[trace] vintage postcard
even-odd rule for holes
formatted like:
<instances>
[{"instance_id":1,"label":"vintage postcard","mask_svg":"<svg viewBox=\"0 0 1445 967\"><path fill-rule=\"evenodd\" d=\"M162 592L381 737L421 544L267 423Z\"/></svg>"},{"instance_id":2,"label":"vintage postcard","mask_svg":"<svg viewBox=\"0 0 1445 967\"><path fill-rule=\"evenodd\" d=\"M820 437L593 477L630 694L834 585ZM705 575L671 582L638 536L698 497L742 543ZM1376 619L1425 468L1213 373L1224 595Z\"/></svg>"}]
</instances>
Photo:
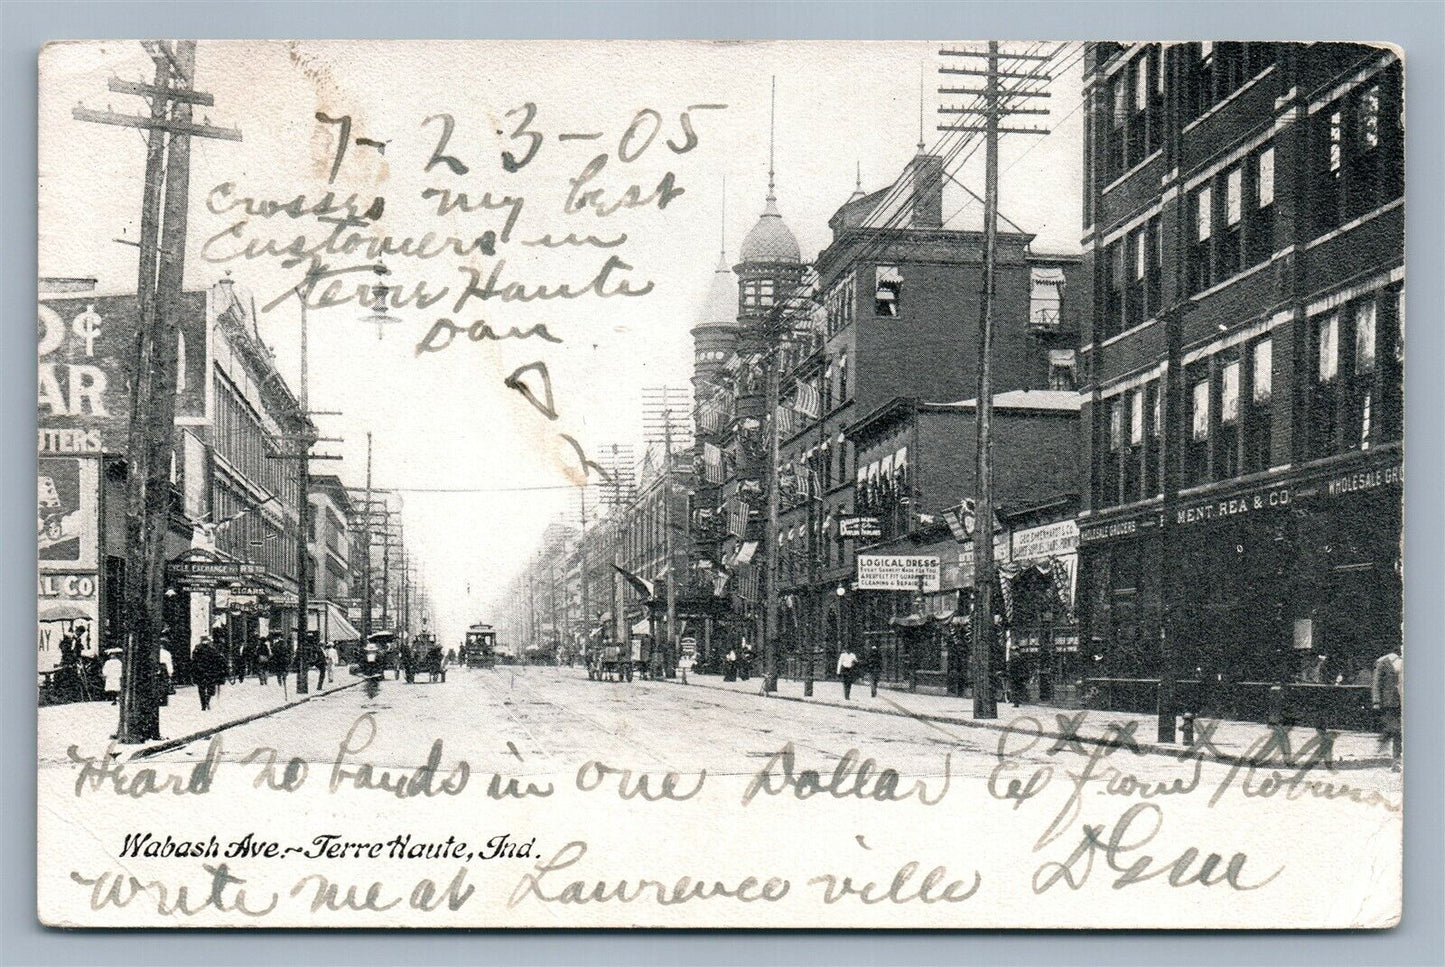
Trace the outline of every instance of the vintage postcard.
<instances>
[{"instance_id":1,"label":"vintage postcard","mask_svg":"<svg viewBox=\"0 0 1445 967\"><path fill-rule=\"evenodd\" d=\"M40 53L37 447L38 917L70 927L1383 928L1398 923L1402 905L1404 54L1363 42L328 42L133 40L52 43Z\"/></svg>"}]
</instances>

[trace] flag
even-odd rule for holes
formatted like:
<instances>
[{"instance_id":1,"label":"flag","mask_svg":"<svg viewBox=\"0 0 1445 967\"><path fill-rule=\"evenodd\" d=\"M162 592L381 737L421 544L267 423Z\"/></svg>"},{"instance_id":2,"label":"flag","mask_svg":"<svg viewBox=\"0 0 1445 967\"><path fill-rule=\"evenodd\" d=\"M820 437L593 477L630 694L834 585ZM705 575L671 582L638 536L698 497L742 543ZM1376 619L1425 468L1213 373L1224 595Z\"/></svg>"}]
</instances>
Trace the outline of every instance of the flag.
<instances>
[{"instance_id":1,"label":"flag","mask_svg":"<svg viewBox=\"0 0 1445 967\"><path fill-rule=\"evenodd\" d=\"M744 502L735 498L729 502L729 533L741 538L746 538L750 511L748 505Z\"/></svg>"},{"instance_id":2,"label":"flag","mask_svg":"<svg viewBox=\"0 0 1445 967\"><path fill-rule=\"evenodd\" d=\"M720 571L713 576L713 593L715 597L723 597L731 576L727 571Z\"/></svg>"},{"instance_id":3,"label":"flag","mask_svg":"<svg viewBox=\"0 0 1445 967\"><path fill-rule=\"evenodd\" d=\"M821 405L818 389L809 383L799 383L797 386L793 406L794 410L810 419L818 419L820 415Z\"/></svg>"},{"instance_id":4,"label":"flag","mask_svg":"<svg viewBox=\"0 0 1445 967\"><path fill-rule=\"evenodd\" d=\"M776 410L776 420L780 437L788 437L793 435L796 423L794 410L780 406Z\"/></svg>"},{"instance_id":5,"label":"flag","mask_svg":"<svg viewBox=\"0 0 1445 967\"><path fill-rule=\"evenodd\" d=\"M749 565L740 569L737 575L737 594L743 599L750 602L756 602L759 598L758 590L759 586L758 570L755 566Z\"/></svg>"},{"instance_id":6,"label":"flag","mask_svg":"<svg viewBox=\"0 0 1445 967\"><path fill-rule=\"evenodd\" d=\"M652 600L654 596L654 585L650 582L616 564L612 565L634 589L646 600Z\"/></svg>"},{"instance_id":7,"label":"flag","mask_svg":"<svg viewBox=\"0 0 1445 967\"><path fill-rule=\"evenodd\" d=\"M703 447L704 474L707 482L721 485L725 478L723 462L723 455L721 449L710 443L704 442Z\"/></svg>"}]
</instances>

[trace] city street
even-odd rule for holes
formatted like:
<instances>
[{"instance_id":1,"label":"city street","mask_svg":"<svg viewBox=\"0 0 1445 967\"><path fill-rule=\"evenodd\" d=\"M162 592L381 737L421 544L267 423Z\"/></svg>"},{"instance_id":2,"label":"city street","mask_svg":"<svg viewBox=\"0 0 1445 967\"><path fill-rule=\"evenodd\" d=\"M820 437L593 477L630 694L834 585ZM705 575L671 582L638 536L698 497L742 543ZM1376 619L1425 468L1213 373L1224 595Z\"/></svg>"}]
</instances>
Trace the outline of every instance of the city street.
<instances>
[{"instance_id":1,"label":"city street","mask_svg":"<svg viewBox=\"0 0 1445 967\"><path fill-rule=\"evenodd\" d=\"M500 666L493 670L453 669L444 683L410 685L387 677L374 699L354 687L225 731L225 747L239 750L285 742L285 752L315 762L330 762L345 731L359 715L374 714L377 728L367 757L388 764L407 764L421 743L443 736L449 754L465 758L476 771L507 770L520 776L574 768L588 759L629 765L632 769L685 774L704 768L713 776L753 774L788 742L794 746L801 766L831 770L852 749L905 776L938 776L949 754L953 779L986 778L997 763L1000 740L1016 715L1018 733L1007 737L1010 761L1025 769L1061 759L1076 767L1095 746L1084 744L1078 752L1047 739L1014 756L1029 743L1031 723L1042 720L1047 734L1055 730L1053 710L1000 708L1000 719L984 729L934 718L968 719L967 702L884 690L871 702L866 684L854 687L858 709L764 698L757 693L761 678L722 689L717 678L694 676L692 685L636 679L630 683L589 681L582 667ZM1174 754L1128 754L1127 770L1146 782L1179 776L1180 763ZM1349 771L1350 780L1396 799L1401 778L1382 765ZM1138 717L1091 711L1079 733L1084 740L1115 723L1126 725ZM184 760L205 754L205 741L155 755L154 761ZM1232 766L1207 760L1200 785L1223 783ZM1352 751L1369 751L1370 737L1346 734L1340 741L1344 758ZM818 695L829 703L842 701L838 683L818 684ZM1239 755L1248 751L1245 742L1216 742L1221 753ZM1263 737L1266 727L1223 723L1222 731L1247 729ZM1144 744L1152 737L1137 727L1131 735ZM798 691L796 683L782 682L782 694ZM1300 747L1307 730L1297 730L1293 746ZM887 706L896 714L878 714Z\"/></svg>"}]
</instances>

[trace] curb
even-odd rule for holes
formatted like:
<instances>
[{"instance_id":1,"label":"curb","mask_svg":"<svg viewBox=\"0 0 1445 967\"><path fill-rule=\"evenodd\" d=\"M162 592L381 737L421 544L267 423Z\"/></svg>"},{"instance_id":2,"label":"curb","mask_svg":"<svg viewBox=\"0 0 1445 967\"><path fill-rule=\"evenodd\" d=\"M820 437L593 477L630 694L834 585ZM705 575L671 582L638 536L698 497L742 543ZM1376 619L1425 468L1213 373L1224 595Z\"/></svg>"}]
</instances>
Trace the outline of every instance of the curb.
<instances>
[{"instance_id":1,"label":"curb","mask_svg":"<svg viewBox=\"0 0 1445 967\"><path fill-rule=\"evenodd\" d=\"M681 687L697 687L747 696L754 695L767 699L819 705L964 727L1004 732L1010 727L996 722L914 711L864 707L839 701L788 695L754 693L698 682L685 686L674 680L663 680ZM1381 755L1326 762L1324 766L1328 771L1359 770L1391 765L1391 757ZM1141 753L1158 755L1182 760L1188 757L1189 749L1135 739L1134 747ZM1264 767L1283 764L1256 761L1246 754L1217 752L1211 755L1212 760L1226 765ZM1104 737L1078 734L1068 738L1089 745L1116 745L1116 740ZM1065 739L1065 733L1043 727L1038 736L1043 739Z\"/></svg>"},{"instance_id":2,"label":"curb","mask_svg":"<svg viewBox=\"0 0 1445 967\"><path fill-rule=\"evenodd\" d=\"M143 759L209 737L218 733L298 706L315 699L323 698L328 696L362 684L364 680L357 680L324 691L306 695L284 704L259 711L246 716L215 725L184 736L163 740L151 745L144 746L130 754L125 761Z\"/></svg>"}]
</instances>

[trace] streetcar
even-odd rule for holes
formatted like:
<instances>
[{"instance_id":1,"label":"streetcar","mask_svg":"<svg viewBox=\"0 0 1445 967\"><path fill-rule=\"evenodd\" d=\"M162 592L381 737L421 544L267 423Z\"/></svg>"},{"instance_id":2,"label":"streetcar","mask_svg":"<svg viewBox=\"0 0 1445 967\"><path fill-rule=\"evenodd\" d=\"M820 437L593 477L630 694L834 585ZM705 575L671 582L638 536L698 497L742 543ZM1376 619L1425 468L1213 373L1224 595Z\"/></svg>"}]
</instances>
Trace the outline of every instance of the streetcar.
<instances>
[{"instance_id":1,"label":"streetcar","mask_svg":"<svg viewBox=\"0 0 1445 967\"><path fill-rule=\"evenodd\" d=\"M465 636L462 657L463 664L471 668L489 668L494 666L497 657L496 632L490 624L478 623L469 627Z\"/></svg>"}]
</instances>

